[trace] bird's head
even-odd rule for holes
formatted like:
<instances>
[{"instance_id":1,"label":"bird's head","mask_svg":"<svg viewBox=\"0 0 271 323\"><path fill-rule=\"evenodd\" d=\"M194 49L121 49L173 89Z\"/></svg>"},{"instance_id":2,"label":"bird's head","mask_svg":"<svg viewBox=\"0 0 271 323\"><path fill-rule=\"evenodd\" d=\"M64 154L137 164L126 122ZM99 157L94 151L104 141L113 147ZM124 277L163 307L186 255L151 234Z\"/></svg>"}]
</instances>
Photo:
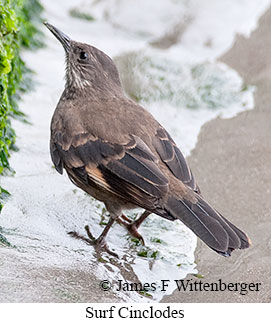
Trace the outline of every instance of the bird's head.
<instances>
[{"instance_id":1,"label":"bird's head","mask_svg":"<svg viewBox=\"0 0 271 323\"><path fill-rule=\"evenodd\" d=\"M104 93L104 94L121 91L121 85L118 71L114 63L110 57L98 49L87 44L74 41L54 26L44 21L45 26L50 30L63 46L66 56L66 88L81 93L87 92L87 93L96 95L100 92Z\"/></svg>"}]
</instances>

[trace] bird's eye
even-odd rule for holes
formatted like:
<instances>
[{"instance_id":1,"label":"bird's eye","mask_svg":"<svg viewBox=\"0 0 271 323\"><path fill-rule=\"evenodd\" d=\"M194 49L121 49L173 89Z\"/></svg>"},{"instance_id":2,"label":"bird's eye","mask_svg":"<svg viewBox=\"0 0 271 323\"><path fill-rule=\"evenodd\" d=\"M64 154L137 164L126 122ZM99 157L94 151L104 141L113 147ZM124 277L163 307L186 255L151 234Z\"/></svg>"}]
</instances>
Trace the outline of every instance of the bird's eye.
<instances>
[{"instance_id":1,"label":"bird's eye","mask_svg":"<svg viewBox=\"0 0 271 323\"><path fill-rule=\"evenodd\" d=\"M88 54L84 51L81 51L80 54L80 59L84 60L88 58Z\"/></svg>"}]
</instances>

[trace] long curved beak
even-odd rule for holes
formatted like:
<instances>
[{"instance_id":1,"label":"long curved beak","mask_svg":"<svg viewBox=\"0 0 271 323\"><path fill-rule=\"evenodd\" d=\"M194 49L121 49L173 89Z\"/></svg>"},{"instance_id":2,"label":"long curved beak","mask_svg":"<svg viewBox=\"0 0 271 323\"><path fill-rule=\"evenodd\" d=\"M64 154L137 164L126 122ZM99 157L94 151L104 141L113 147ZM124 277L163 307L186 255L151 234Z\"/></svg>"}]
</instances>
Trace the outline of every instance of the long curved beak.
<instances>
[{"instance_id":1,"label":"long curved beak","mask_svg":"<svg viewBox=\"0 0 271 323\"><path fill-rule=\"evenodd\" d=\"M44 22L44 24L53 34L61 43L63 46L66 53L70 53L69 52L71 48L71 40L68 36L52 25L47 22Z\"/></svg>"}]
</instances>

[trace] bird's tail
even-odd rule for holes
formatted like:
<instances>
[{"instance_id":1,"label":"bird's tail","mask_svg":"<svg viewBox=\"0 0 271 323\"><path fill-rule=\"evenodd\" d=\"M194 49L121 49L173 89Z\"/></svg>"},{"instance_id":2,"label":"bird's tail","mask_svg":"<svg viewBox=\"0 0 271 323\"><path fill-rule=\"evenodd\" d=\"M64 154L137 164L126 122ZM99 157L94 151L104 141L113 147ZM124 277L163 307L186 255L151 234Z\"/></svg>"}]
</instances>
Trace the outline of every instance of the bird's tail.
<instances>
[{"instance_id":1,"label":"bird's tail","mask_svg":"<svg viewBox=\"0 0 271 323\"><path fill-rule=\"evenodd\" d=\"M188 227L205 243L216 252L224 256L230 256L232 251L236 249L241 249L248 248L251 243L249 237L243 232L220 214L207 203L201 196L197 194L197 203L193 203L189 201L177 199L171 196L168 200L165 208L170 215L176 219L180 220Z\"/></svg>"}]
</instances>

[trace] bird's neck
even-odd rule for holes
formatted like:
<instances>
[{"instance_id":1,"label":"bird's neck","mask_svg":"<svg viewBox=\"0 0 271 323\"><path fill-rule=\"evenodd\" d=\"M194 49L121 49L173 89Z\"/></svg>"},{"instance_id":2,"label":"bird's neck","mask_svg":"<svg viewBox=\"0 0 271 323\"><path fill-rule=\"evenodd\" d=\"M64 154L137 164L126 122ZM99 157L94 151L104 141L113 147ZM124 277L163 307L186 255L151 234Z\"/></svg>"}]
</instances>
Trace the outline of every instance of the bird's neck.
<instances>
[{"instance_id":1,"label":"bird's neck","mask_svg":"<svg viewBox=\"0 0 271 323\"><path fill-rule=\"evenodd\" d=\"M99 87L92 86L92 84L86 84L85 82L84 86L79 85L79 87L77 83L66 83L65 88L62 94L62 100L72 100L80 98L85 99L96 101L96 100L110 98L119 96L123 96L123 93L121 89L108 87L103 87L103 89L97 88Z\"/></svg>"}]
</instances>

